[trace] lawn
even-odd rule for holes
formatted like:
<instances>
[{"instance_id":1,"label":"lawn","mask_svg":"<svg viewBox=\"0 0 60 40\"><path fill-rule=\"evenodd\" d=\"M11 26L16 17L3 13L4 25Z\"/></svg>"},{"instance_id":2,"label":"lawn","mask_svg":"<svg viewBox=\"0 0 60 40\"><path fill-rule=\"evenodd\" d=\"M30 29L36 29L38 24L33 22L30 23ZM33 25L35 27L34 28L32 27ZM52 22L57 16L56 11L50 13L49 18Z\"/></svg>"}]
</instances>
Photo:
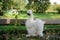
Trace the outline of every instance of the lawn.
<instances>
[{"instance_id":1,"label":"lawn","mask_svg":"<svg viewBox=\"0 0 60 40\"><path fill-rule=\"evenodd\" d=\"M60 14L54 13L34 13L34 18L46 19L60 19ZM18 19L27 19L28 17L26 13L24 12L18 14ZM14 19L15 18L15 14L10 14L6 13L3 17L8 19L8 18L12 19L13 18Z\"/></svg>"},{"instance_id":2,"label":"lawn","mask_svg":"<svg viewBox=\"0 0 60 40\"><path fill-rule=\"evenodd\" d=\"M0 30L8 31L14 29L14 25L0 25ZM54 29L52 28L59 29L60 27L60 25L45 25L44 28L45 30L50 29ZM18 30L26 30L26 27L23 25L17 25L16 28Z\"/></svg>"}]
</instances>

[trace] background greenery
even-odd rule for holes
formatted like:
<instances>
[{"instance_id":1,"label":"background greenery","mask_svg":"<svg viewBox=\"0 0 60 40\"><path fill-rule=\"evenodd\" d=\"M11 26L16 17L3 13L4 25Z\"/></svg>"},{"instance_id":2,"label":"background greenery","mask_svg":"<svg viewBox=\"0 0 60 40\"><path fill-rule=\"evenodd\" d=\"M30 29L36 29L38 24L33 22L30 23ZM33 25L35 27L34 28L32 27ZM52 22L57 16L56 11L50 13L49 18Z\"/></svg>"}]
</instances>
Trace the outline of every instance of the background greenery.
<instances>
[{"instance_id":1,"label":"background greenery","mask_svg":"<svg viewBox=\"0 0 60 40\"><path fill-rule=\"evenodd\" d=\"M34 13L33 13L35 18L40 18L40 19L50 19L51 21L52 19L60 19L60 5L57 4L57 3L54 3L54 5L52 5L50 3L49 0L42 0L42 1L39 1L39 0L28 0L29 2L28 4L26 4L26 0L0 0L0 18L2 18L3 19L4 18L4 19L27 19L27 15L26 15L26 12L28 9L32 9ZM25 35L24 36L22 34L20 34L22 31L19 33L20 30L26 30L26 27L24 25L17 25L17 20L16 23L13 25L12 24L9 24L9 25L0 25L0 40L2 40L2 39L4 40L3 37L6 37L8 40L16 40L17 39L17 40L30 40ZM46 25L44 27L45 30L48 30L48 29L54 29L54 28L58 30L60 28L60 25ZM12 9L15 9L18 10L18 15L16 13L12 13ZM53 37L47 40L51 40L51 39L54 40L56 36ZM48 34L48 32L46 34L48 34L49 36L52 36ZM12 31L12 34L9 32ZM18 33L16 36L15 33ZM6 34L3 33L8 32ZM17 15L17 18L16 18L16 15ZM53 31L56 32L56 30ZM60 40L60 39L57 39L57 40ZM16 32L14 32L15 30ZM4 36L7 35L7 36ZM38 38L35 38L38 39ZM15 28L15 27L17 27ZM16 30L18 30L16 31ZM17 32L17 31L19 31ZM57 32L57 33L59 33ZM50 31L51 31L51 30ZM53 32L52 32L53 33ZM54 34L53 34L54 35ZM58 35L58 34L57 35ZM32 39L32 38L31 38ZM53 38L53 39L52 39ZM40 39L39 39L40 40Z\"/></svg>"},{"instance_id":2,"label":"background greenery","mask_svg":"<svg viewBox=\"0 0 60 40\"><path fill-rule=\"evenodd\" d=\"M41 14L37 13L33 13L34 15L35 20L36 18L43 19L51 19L49 20L56 19L60 19L60 14L54 13L43 13L45 14L39 13ZM15 15L17 14L11 14L8 13L4 14L2 18L9 19L15 19ZM17 17L19 19L27 19L28 17L26 13L24 12L20 13L19 13Z\"/></svg>"},{"instance_id":3,"label":"background greenery","mask_svg":"<svg viewBox=\"0 0 60 40\"><path fill-rule=\"evenodd\" d=\"M35 12L39 13L43 13L47 11L47 9L49 13L50 12L59 11L60 10L60 6L59 8L60 4L59 6L57 3L54 3L54 5L50 5L50 4L49 0L41 0L43 1L39 0L41 1L35 0L28 0L29 2L30 3L26 4L26 0L17 0L19 1L15 0L0 0L0 12L5 12L6 11L13 8L18 9L24 11L25 10L26 12L27 9L31 9ZM0 14L1 14L2 13L0 13Z\"/></svg>"}]
</instances>

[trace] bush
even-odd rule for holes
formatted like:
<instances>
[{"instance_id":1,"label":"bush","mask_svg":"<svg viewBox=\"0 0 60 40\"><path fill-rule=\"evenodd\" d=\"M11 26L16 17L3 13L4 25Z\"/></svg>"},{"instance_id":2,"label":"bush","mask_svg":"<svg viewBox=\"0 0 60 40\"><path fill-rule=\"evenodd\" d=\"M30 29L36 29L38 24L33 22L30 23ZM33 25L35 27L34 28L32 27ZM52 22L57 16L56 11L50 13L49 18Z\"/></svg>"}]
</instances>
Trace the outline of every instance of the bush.
<instances>
[{"instance_id":1,"label":"bush","mask_svg":"<svg viewBox=\"0 0 60 40\"><path fill-rule=\"evenodd\" d=\"M0 16L3 16L4 12L0 10Z\"/></svg>"},{"instance_id":2,"label":"bush","mask_svg":"<svg viewBox=\"0 0 60 40\"><path fill-rule=\"evenodd\" d=\"M42 13L46 11L49 6L50 3L49 0L41 0L43 1L39 0L41 1L35 0L29 0L29 2L27 6L26 7L28 10L29 8L34 10L35 12Z\"/></svg>"},{"instance_id":3,"label":"bush","mask_svg":"<svg viewBox=\"0 0 60 40\"><path fill-rule=\"evenodd\" d=\"M60 8L57 8L58 14L60 14Z\"/></svg>"}]
</instances>

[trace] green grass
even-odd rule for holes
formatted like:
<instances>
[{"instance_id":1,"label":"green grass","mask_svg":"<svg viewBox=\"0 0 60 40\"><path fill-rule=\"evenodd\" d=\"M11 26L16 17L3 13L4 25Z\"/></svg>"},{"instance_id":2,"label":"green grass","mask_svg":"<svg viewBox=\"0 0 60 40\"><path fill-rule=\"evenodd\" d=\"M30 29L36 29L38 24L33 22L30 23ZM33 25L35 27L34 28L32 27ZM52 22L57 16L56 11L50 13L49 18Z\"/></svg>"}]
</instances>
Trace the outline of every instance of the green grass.
<instances>
[{"instance_id":1,"label":"green grass","mask_svg":"<svg viewBox=\"0 0 60 40\"><path fill-rule=\"evenodd\" d=\"M34 17L36 18L45 19L60 19L60 14L54 13L56 14L50 13L43 13L45 14L41 13L34 13ZM28 17L26 13L23 12L18 14L18 19L27 19ZM3 16L6 18L13 18L14 19L15 18L15 14L9 14L7 13Z\"/></svg>"},{"instance_id":2,"label":"green grass","mask_svg":"<svg viewBox=\"0 0 60 40\"><path fill-rule=\"evenodd\" d=\"M0 25L0 30L6 31L13 30L14 29L14 25ZM19 30L25 30L27 29L23 26L16 26L16 29Z\"/></svg>"},{"instance_id":3,"label":"green grass","mask_svg":"<svg viewBox=\"0 0 60 40\"><path fill-rule=\"evenodd\" d=\"M8 25L0 25L0 30L2 30L6 32L7 31L8 31L5 35L7 36L5 37L9 39L7 40L41 40L38 36L36 37L32 37L28 38L27 39L26 34L21 34L18 32L17 31L18 34L16 36L14 32L10 34L9 30L14 30L14 25L10 25L12 24ZM60 25L46 25L44 26L45 30L51 28L56 28L56 29L60 28ZM23 25L17 25L16 28L17 30L26 30L26 27ZM56 38L52 37L52 40L54 39L59 40ZM51 39L50 37L49 40ZM21 32L22 32L23 31L21 31ZM0 34L0 36L1 36L1 35Z\"/></svg>"},{"instance_id":4,"label":"green grass","mask_svg":"<svg viewBox=\"0 0 60 40\"><path fill-rule=\"evenodd\" d=\"M51 14L34 14L35 16L35 18L47 19L59 19L60 18L59 14L53 14L49 13Z\"/></svg>"},{"instance_id":5,"label":"green grass","mask_svg":"<svg viewBox=\"0 0 60 40\"><path fill-rule=\"evenodd\" d=\"M0 25L0 30L9 31L9 30L13 30L14 29L14 25ZM44 27L45 31L47 29L49 29L52 28L50 29L55 28L57 29L60 28L60 25L45 25ZM20 30L26 30L26 27L21 25L19 25L15 27L17 28L15 29Z\"/></svg>"}]
</instances>

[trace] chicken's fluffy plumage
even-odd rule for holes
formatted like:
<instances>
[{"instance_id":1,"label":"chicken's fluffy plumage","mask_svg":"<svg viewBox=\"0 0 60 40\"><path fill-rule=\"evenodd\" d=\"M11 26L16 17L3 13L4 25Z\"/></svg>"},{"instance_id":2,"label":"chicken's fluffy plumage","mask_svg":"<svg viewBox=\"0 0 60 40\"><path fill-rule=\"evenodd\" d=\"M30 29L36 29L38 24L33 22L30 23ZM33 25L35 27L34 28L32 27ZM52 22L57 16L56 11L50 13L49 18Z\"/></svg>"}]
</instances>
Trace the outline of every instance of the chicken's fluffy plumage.
<instances>
[{"instance_id":1,"label":"chicken's fluffy plumage","mask_svg":"<svg viewBox=\"0 0 60 40\"><path fill-rule=\"evenodd\" d=\"M25 24L28 32L28 35L26 36L37 36L38 35L42 37L43 35L44 26L44 22L40 19L38 19L34 20L33 15L31 10L28 10L28 12L30 15Z\"/></svg>"}]
</instances>

